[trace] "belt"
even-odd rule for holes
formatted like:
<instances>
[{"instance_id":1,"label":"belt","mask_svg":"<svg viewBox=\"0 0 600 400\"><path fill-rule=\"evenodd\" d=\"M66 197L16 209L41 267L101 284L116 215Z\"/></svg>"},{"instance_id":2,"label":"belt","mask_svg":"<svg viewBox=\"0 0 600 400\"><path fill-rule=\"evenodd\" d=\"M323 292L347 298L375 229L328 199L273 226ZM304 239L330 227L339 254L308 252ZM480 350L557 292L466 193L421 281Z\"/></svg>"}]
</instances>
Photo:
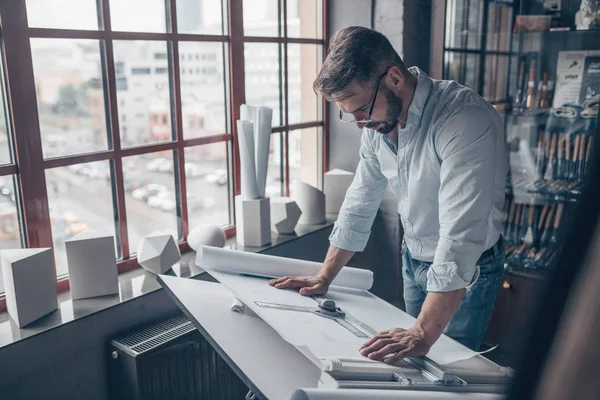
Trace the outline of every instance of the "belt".
<instances>
[{"instance_id":1,"label":"belt","mask_svg":"<svg viewBox=\"0 0 600 400\"><path fill-rule=\"evenodd\" d=\"M490 248L483 252L480 258L480 259L484 259L495 255L498 250L502 247L503 243L503 236L501 235L497 242Z\"/></svg>"}]
</instances>

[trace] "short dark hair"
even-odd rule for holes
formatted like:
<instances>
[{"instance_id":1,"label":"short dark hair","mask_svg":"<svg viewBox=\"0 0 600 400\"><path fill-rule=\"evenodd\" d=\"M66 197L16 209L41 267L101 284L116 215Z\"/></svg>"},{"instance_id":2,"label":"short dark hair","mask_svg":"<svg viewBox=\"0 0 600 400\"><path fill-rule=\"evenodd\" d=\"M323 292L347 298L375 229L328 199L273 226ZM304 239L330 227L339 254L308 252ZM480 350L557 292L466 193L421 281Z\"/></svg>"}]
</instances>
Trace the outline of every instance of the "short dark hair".
<instances>
[{"instance_id":1,"label":"short dark hair","mask_svg":"<svg viewBox=\"0 0 600 400\"><path fill-rule=\"evenodd\" d=\"M377 74L392 66L397 66L402 71L406 70L402 60L389 41L383 34L367 28L356 26L352 26L337 31L331 38L327 56L321 69L313 85L314 92L323 94L330 101L341 101L353 95L349 90L350 85L355 81L363 83L377 79Z\"/></svg>"}]
</instances>

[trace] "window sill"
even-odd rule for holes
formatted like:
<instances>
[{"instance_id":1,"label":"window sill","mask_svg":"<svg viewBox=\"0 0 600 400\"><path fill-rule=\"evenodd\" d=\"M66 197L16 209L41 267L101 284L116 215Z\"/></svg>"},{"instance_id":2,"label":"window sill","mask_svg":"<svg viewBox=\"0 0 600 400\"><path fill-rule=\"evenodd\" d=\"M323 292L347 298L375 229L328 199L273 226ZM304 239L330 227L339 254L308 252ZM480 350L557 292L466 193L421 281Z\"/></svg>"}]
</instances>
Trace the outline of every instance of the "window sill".
<instances>
[{"instance_id":1,"label":"window sill","mask_svg":"<svg viewBox=\"0 0 600 400\"><path fill-rule=\"evenodd\" d=\"M0 312L0 348L13 344L31 337L83 318L162 289L155 275L141 268L136 269L119 274L119 295L105 296L73 301L69 291L58 294L58 309L21 329L12 320L7 312ZM314 233L332 226L335 220L335 215L328 215L327 221L323 224L315 225L297 225L295 235L280 235L272 234L272 243L262 247L246 247L238 245L234 237L227 240L226 248L249 252L260 253L296 239ZM165 274L184 278L201 279L213 279L195 264L195 252L191 251L182 255L182 259Z\"/></svg>"}]
</instances>

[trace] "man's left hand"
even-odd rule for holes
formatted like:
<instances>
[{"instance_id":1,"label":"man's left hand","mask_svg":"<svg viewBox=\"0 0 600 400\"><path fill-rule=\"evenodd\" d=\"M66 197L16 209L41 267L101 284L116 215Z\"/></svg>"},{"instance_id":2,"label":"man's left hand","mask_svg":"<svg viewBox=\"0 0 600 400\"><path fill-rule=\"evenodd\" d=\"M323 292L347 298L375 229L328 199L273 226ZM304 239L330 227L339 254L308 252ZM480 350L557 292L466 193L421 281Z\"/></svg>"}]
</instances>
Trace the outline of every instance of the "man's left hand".
<instances>
[{"instance_id":1,"label":"man's left hand","mask_svg":"<svg viewBox=\"0 0 600 400\"><path fill-rule=\"evenodd\" d=\"M393 354L395 355L385 358L383 361L390 364L394 364L405 357L422 356L426 355L429 351L432 345L426 342L424 332L414 327L409 329L395 328L380 332L364 344L360 349L360 354L374 360L379 360L388 355Z\"/></svg>"}]
</instances>

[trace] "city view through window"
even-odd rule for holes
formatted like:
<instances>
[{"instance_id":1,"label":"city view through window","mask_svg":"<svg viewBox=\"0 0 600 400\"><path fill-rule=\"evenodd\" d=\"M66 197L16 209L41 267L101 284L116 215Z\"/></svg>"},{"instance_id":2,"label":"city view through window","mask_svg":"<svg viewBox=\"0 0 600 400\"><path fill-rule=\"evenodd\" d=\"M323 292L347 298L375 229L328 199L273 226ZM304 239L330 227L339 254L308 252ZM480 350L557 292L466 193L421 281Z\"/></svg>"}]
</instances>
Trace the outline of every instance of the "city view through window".
<instances>
[{"instance_id":1,"label":"city view through window","mask_svg":"<svg viewBox=\"0 0 600 400\"><path fill-rule=\"evenodd\" d=\"M230 67L228 41L178 40L179 88L173 88L173 42L156 40L116 40L112 41L116 90L117 115L121 149L134 149L133 155L122 157L129 253L133 254L144 235L157 230L171 233L177 240L181 239L183 222L179 216L177 163L179 150L136 151L141 147L176 141L174 90L180 92L183 140L223 136L211 143L186 146L184 150L189 229L206 222L226 227L234 224L231 199L233 192L232 172L233 154L228 134L232 133ZM30 41L43 155L47 160L112 150L108 105L106 58L106 43L101 39L61 37L59 29L98 30L97 6L95 0L26 0L29 27L57 29L58 33L49 37L31 37ZM318 121L322 118L318 99L311 89L321 60L322 43L276 43L254 40L244 44L245 95L247 104L273 107L273 126L285 128L273 134L270 152L267 195L271 197L285 195L285 163L289 163L289 176L317 185L318 173L313 166L308 174L301 173L302 160L316 165L321 145L315 140L322 127L309 128L305 144L300 129L288 136L288 159L284 157L286 125ZM57 272L59 276L67 273L65 241L87 228L118 237L112 160L108 159L45 169L45 175ZM169 31L164 0L110 1L110 21L113 31L165 33ZM227 12L218 1L198 0L177 0L178 33L227 35ZM282 10L278 0L243 1L244 36L256 37L283 36ZM16 248L21 246L14 176L0 176L0 248ZM315 12L318 1L289 0L287 4L287 36L322 39L320 17ZM0 163L11 163L11 144L4 113L0 113ZM119 242L115 241L116 256L121 257ZM287 53L287 76L283 54Z\"/></svg>"}]
</instances>

